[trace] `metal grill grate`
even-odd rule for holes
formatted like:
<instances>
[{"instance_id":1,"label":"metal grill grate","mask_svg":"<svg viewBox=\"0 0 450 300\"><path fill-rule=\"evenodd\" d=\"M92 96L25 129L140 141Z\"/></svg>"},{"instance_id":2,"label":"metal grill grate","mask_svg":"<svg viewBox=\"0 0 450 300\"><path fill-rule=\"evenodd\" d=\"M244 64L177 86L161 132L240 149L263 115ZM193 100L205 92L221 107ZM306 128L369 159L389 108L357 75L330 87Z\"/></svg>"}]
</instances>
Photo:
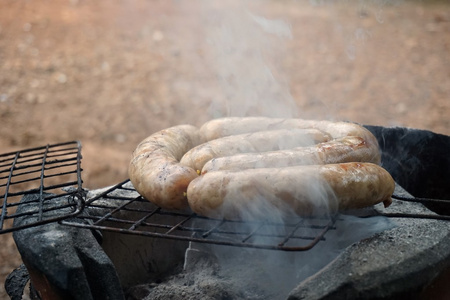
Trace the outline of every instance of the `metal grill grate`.
<instances>
[{"instance_id":1,"label":"metal grill grate","mask_svg":"<svg viewBox=\"0 0 450 300\"><path fill-rule=\"evenodd\" d=\"M56 221L76 215L82 211L84 205L81 175L81 144L76 141L43 146L0 155L0 234L38 225ZM14 224L14 220L19 217L26 217L27 221L22 224ZM30 195L26 201L23 200L25 195Z\"/></svg>"},{"instance_id":2,"label":"metal grill grate","mask_svg":"<svg viewBox=\"0 0 450 300\"><path fill-rule=\"evenodd\" d=\"M0 155L0 234L52 222L59 221L63 224L82 228L108 231L152 237L191 241L214 244L289 251L303 251L311 249L319 242L325 239L325 234L331 229L335 229L336 216L328 218L300 218L281 223L259 222L245 222L212 219L199 216L195 214L166 211L145 200L136 192L131 183L127 180L90 196L88 200L82 187L81 172L81 146L79 142L67 142ZM450 220L450 216L381 212L370 208L354 214L363 217L377 216L423 218ZM432 202L442 204L449 204L448 200L440 200L404 197L393 195L395 200L425 203ZM88 221L80 222L74 217Z\"/></svg>"},{"instance_id":3,"label":"metal grill grate","mask_svg":"<svg viewBox=\"0 0 450 300\"><path fill-rule=\"evenodd\" d=\"M78 227L151 237L163 238L198 242L202 243L287 251L303 251L311 249L320 241L325 239L325 235L328 230L334 229L334 218L301 218L285 223L255 222L246 222L212 219L203 217L190 213L176 213L163 210L144 199L135 191L130 182L126 180L98 194L87 200L86 207L90 215L84 214L77 217L90 222L81 222L70 219L65 219L60 223Z\"/></svg>"},{"instance_id":4,"label":"metal grill grate","mask_svg":"<svg viewBox=\"0 0 450 300\"><path fill-rule=\"evenodd\" d=\"M433 205L439 205L448 209L450 209L450 200L440 199L423 198L417 197L410 197L394 194L391 197L395 200L409 202L418 203L422 204L426 206ZM399 212L393 213L389 213L380 213L379 214L387 217L406 218L426 219L430 219L450 221L450 215L435 214L423 213L418 214L412 213L405 213Z\"/></svg>"}]
</instances>

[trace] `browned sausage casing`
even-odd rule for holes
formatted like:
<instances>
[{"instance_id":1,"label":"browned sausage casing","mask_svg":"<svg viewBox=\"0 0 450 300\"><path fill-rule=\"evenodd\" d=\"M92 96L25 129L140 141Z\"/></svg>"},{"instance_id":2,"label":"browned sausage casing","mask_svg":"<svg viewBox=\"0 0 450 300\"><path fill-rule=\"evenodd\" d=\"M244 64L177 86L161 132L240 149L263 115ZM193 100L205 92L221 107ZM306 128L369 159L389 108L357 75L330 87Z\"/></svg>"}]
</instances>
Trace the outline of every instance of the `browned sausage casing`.
<instances>
[{"instance_id":1,"label":"browned sausage casing","mask_svg":"<svg viewBox=\"0 0 450 300\"><path fill-rule=\"evenodd\" d=\"M135 188L143 197L161 207L168 209L179 209L183 210L188 208L186 193L188 185L194 178L198 177L196 170L180 164L179 161L186 152L204 141L198 129L191 125L178 125L158 132L153 134L141 142L137 147L133 153L129 168L129 176L132 183Z\"/></svg>"},{"instance_id":2,"label":"browned sausage casing","mask_svg":"<svg viewBox=\"0 0 450 300\"><path fill-rule=\"evenodd\" d=\"M253 153L284 149L290 149L295 147L312 145L330 140L331 136L329 134L317 129L301 129L294 128L290 129L281 129L277 130L261 131L244 134L223 137L212 140L191 149L183 156L180 162L197 170L201 171L205 163L216 157L222 157L242 153Z\"/></svg>"},{"instance_id":3,"label":"browned sausage casing","mask_svg":"<svg viewBox=\"0 0 450 300\"><path fill-rule=\"evenodd\" d=\"M378 165L370 163L343 163L341 164L313 165L296 167L280 168L246 169L238 172L228 171L221 171L209 172L192 181L188 188L187 194L190 207L197 214L209 217L231 219L251 219L266 218L274 212L279 212L283 215L288 215L292 212L301 216L308 216L318 214L331 213L341 210L355 209L370 206L382 202L387 206L391 203L391 196L394 190L395 183L389 173Z\"/></svg>"},{"instance_id":4,"label":"browned sausage casing","mask_svg":"<svg viewBox=\"0 0 450 300\"><path fill-rule=\"evenodd\" d=\"M203 124L200 128L202 135L208 140L216 139L221 137L246 133L267 130L283 129L304 128L314 128L329 133L333 139L337 139L347 136L355 136L363 138L370 149L379 149L378 143L374 135L367 129L357 124L348 122L336 122L328 121L308 120L296 118L287 119L263 117L231 117L225 118L214 119ZM382 159L377 150L374 154L378 153L379 157L378 162Z\"/></svg>"},{"instance_id":5,"label":"browned sausage casing","mask_svg":"<svg viewBox=\"0 0 450 300\"><path fill-rule=\"evenodd\" d=\"M292 149L275 151L271 151L260 153L246 153L223 157L215 158L204 164L201 174L208 172L222 170L229 170L236 171L244 169L286 167L300 165L329 164L351 162L366 162L379 163L380 155L378 148L374 144L366 143L363 138L355 136L348 136L308 147L300 147Z\"/></svg>"},{"instance_id":6,"label":"browned sausage casing","mask_svg":"<svg viewBox=\"0 0 450 300\"><path fill-rule=\"evenodd\" d=\"M203 124L200 128L202 135L208 140L216 139L221 137L265 130L287 129L300 128L315 128L326 132L332 135L333 138L337 138L345 136L349 136L373 137L373 135L365 128L357 124L348 122L338 122L319 120L309 120L297 118L284 119L280 118L260 117L229 117L227 118L220 118L211 120Z\"/></svg>"}]
</instances>

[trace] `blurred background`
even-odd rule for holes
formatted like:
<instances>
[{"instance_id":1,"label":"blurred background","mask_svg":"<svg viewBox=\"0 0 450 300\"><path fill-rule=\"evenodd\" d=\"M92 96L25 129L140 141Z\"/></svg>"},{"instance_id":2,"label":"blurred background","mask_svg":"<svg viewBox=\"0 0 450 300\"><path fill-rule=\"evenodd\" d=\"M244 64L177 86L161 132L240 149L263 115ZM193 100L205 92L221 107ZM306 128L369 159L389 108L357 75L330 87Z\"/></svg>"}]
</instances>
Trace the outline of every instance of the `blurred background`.
<instances>
[{"instance_id":1,"label":"blurred background","mask_svg":"<svg viewBox=\"0 0 450 300\"><path fill-rule=\"evenodd\" d=\"M132 151L142 139L163 128L184 123L199 125L214 117L261 115L351 121L369 125L404 126L450 135L450 2L446 0L396 0L346 1L309 0L196 1L182 0L165 1L123 0L98 1L78 0L2 0L0 10L0 153L74 140L82 142L84 188L92 189L114 184L127 178L127 168ZM4 277L21 262L10 235L1 235L0 240L0 299L6 298L3 287Z\"/></svg>"}]
</instances>

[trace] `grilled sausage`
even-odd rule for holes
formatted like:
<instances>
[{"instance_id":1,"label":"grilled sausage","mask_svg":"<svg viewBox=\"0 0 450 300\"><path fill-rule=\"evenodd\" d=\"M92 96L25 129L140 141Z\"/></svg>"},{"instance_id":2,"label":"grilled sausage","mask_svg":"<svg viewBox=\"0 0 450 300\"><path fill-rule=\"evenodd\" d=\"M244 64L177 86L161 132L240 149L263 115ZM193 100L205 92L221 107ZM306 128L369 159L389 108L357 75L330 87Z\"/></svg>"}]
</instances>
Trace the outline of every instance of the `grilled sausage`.
<instances>
[{"instance_id":1,"label":"grilled sausage","mask_svg":"<svg viewBox=\"0 0 450 300\"><path fill-rule=\"evenodd\" d=\"M341 122L310 120L295 118L284 119L280 118L260 117L230 117L226 118L220 118L211 120L203 124L200 128L201 133L207 140L211 140L226 136L266 130L301 128L315 128L330 133L334 139L345 136L360 136L364 138L368 135L373 136L368 130L361 126L354 123L346 122Z\"/></svg>"},{"instance_id":2,"label":"grilled sausage","mask_svg":"<svg viewBox=\"0 0 450 300\"><path fill-rule=\"evenodd\" d=\"M186 193L187 187L191 180L198 177L196 170L180 164L179 161L186 151L204 142L198 128L191 125L178 125L158 132L153 134L141 142L137 147L133 153L129 168L129 174L130 180L135 188L143 197L161 207L169 209L178 209L183 210L188 208Z\"/></svg>"},{"instance_id":3,"label":"grilled sausage","mask_svg":"<svg viewBox=\"0 0 450 300\"><path fill-rule=\"evenodd\" d=\"M269 218L273 212L280 212L283 216L289 216L290 212L303 216L331 213L341 210L361 208L383 202L387 207L391 202L391 196L394 190L394 181L388 172L376 164L368 163L344 163L340 164L316 165L282 168L247 169L238 172L228 171L209 172L193 180L188 187L187 194L189 204L192 210L198 214L209 217L231 219L246 219Z\"/></svg>"},{"instance_id":4,"label":"grilled sausage","mask_svg":"<svg viewBox=\"0 0 450 300\"><path fill-rule=\"evenodd\" d=\"M260 153L246 153L223 157L215 158L204 164L201 174L208 172L222 170L231 170L236 171L246 169L284 167L300 165L327 164L351 162L366 162L379 163L380 155L378 149L375 145L366 143L363 138L355 136L347 136L336 140L320 143L314 146L306 147L300 147L292 149L275 151L271 151Z\"/></svg>"},{"instance_id":5,"label":"grilled sausage","mask_svg":"<svg viewBox=\"0 0 450 300\"><path fill-rule=\"evenodd\" d=\"M223 137L212 140L191 149L183 156L180 163L198 170L202 170L204 164L214 158L219 157L229 156L240 153L250 153L263 152L284 149L290 149L295 147L313 145L322 142L331 140L331 136L325 132L315 129L297 129L284 129L265 131L261 131L250 133Z\"/></svg>"},{"instance_id":6,"label":"grilled sausage","mask_svg":"<svg viewBox=\"0 0 450 300\"><path fill-rule=\"evenodd\" d=\"M355 136L363 138L369 149L376 150L372 153L379 156L378 163L381 161L381 156L378 150L379 146L376 138L369 130L357 124L348 122L341 122L306 120L297 118L287 119L263 117L230 117L224 118L214 119L203 124L200 128L202 135L208 140L216 139L221 137L246 133L264 130L286 129L299 128L314 128L329 133L333 139L337 139L347 136Z\"/></svg>"}]
</instances>

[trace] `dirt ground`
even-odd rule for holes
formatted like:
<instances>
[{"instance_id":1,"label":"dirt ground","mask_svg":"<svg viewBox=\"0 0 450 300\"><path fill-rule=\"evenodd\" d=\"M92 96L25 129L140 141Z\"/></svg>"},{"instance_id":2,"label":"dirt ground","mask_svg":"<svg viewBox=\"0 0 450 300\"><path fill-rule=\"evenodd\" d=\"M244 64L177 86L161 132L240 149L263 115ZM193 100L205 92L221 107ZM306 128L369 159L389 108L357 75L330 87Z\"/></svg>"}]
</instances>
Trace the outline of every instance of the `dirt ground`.
<instances>
[{"instance_id":1,"label":"dirt ground","mask_svg":"<svg viewBox=\"0 0 450 300\"><path fill-rule=\"evenodd\" d=\"M362 1L292 0L228 1L155 1L133 0L124 1L50 0L3 0L0 6L0 153L73 140L81 140L83 157L82 163L84 187L90 189L111 185L127 178L127 166L131 153L139 141L157 130L181 123L200 125L208 119L223 116L263 115L352 121L372 125L413 127L450 135L450 3L446 1L420 1L384 0ZM0 282L21 261L10 234L0 236ZM7 298L1 283L0 298Z\"/></svg>"}]
</instances>

